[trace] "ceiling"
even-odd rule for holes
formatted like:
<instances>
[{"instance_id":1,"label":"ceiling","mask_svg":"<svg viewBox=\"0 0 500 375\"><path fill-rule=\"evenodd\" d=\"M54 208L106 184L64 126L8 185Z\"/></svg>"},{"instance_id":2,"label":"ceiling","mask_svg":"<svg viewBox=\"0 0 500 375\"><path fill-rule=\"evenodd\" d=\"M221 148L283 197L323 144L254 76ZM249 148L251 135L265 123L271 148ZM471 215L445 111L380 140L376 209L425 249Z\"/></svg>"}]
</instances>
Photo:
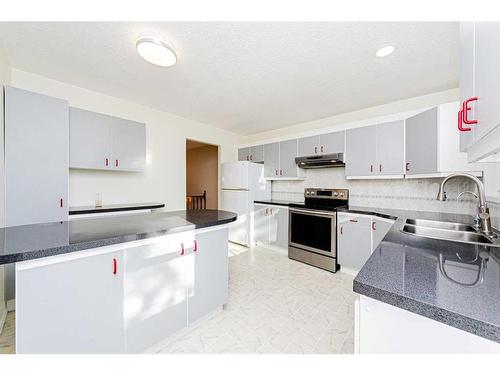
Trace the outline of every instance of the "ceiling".
<instances>
[{"instance_id":1,"label":"ceiling","mask_svg":"<svg viewBox=\"0 0 500 375\"><path fill-rule=\"evenodd\" d=\"M375 22L223 23L110 23L24 23L2 22L0 26L0 40L13 67L145 105L242 134L251 134L442 90L458 87L458 23L446 22L435 23L423 22L395 23ZM178 64L170 68L156 67L142 60L135 51L135 41L143 33L153 33L173 45L178 57ZM390 43L398 46L394 54L382 59L375 57L375 50Z\"/></svg>"}]
</instances>

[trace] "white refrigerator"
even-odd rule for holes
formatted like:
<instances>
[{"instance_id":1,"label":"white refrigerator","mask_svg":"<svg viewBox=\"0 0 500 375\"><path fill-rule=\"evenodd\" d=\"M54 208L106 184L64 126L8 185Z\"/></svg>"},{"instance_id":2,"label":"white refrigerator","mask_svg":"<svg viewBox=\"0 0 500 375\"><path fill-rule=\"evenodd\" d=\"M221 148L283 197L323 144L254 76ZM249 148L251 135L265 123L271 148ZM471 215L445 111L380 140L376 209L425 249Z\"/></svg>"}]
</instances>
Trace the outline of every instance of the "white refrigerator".
<instances>
[{"instance_id":1,"label":"white refrigerator","mask_svg":"<svg viewBox=\"0 0 500 375\"><path fill-rule=\"evenodd\" d=\"M229 229L229 240L244 246L251 247L255 245L254 226L254 200L267 200L271 199L271 183L264 178L264 165L246 161L235 162L223 163L221 167L221 194L220 209L237 213L238 217L236 221L232 223Z\"/></svg>"}]
</instances>

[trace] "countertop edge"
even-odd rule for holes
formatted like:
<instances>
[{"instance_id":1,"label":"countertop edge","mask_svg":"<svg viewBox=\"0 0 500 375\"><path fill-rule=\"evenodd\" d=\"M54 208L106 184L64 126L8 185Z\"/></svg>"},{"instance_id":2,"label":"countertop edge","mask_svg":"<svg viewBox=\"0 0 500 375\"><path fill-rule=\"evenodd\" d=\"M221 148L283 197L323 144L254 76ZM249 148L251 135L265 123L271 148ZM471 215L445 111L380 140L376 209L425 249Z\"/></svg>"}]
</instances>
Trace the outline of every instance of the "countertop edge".
<instances>
[{"instance_id":1,"label":"countertop edge","mask_svg":"<svg viewBox=\"0 0 500 375\"><path fill-rule=\"evenodd\" d=\"M500 328L485 322L476 320L448 310L406 297L371 286L362 283L354 279L353 282L353 291L357 293L365 296L393 306L453 327L484 338L500 344Z\"/></svg>"},{"instance_id":2,"label":"countertop edge","mask_svg":"<svg viewBox=\"0 0 500 375\"><path fill-rule=\"evenodd\" d=\"M78 207L69 208L68 215L90 214L95 213L119 212L122 211L130 211L150 209L156 209L165 207L165 203L145 203L147 204L128 205L130 206L124 205L122 206L116 205L116 207L105 207L107 206L93 208L87 207L80 208Z\"/></svg>"}]
</instances>

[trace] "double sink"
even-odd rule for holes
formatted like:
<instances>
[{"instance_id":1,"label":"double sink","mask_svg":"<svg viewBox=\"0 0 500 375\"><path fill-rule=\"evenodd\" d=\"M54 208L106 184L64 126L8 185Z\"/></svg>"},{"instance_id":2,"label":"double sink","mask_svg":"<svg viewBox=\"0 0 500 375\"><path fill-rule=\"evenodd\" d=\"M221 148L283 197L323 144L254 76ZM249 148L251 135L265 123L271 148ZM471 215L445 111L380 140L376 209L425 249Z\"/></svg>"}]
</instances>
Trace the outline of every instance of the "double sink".
<instances>
[{"instance_id":1,"label":"double sink","mask_svg":"<svg viewBox=\"0 0 500 375\"><path fill-rule=\"evenodd\" d=\"M402 228L401 231L405 233L422 237L432 238L479 245L483 245L500 247L500 240L497 238L491 238L481 233L474 227L468 224L447 222L419 219L407 219Z\"/></svg>"}]
</instances>

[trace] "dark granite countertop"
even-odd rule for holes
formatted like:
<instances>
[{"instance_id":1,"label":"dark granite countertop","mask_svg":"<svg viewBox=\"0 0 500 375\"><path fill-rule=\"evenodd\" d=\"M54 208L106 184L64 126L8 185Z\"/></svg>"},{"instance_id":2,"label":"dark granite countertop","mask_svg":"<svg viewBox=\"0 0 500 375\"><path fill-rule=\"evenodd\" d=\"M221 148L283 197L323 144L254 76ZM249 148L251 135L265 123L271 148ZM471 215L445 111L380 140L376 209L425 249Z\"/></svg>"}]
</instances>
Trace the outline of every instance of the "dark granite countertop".
<instances>
[{"instance_id":1,"label":"dark granite countertop","mask_svg":"<svg viewBox=\"0 0 500 375\"><path fill-rule=\"evenodd\" d=\"M271 199L269 200L255 200L254 203L261 204L272 205L285 206L289 206L292 204L302 204L303 202L292 201L282 200L277 200Z\"/></svg>"},{"instance_id":2,"label":"dark granite countertop","mask_svg":"<svg viewBox=\"0 0 500 375\"><path fill-rule=\"evenodd\" d=\"M472 223L472 216L444 213L382 209L351 206L341 211L374 215L396 219L395 223L354 279L353 291L369 297L500 343L500 248L491 246L467 244L410 235L399 231L407 218L425 219L455 222Z\"/></svg>"},{"instance_id":3,"label":"dark granite countertop","mask_svg":"<svg viewBox=\"0 0 500 375\"><path fill-rule=\"evenodd\" d=\"M69 215L84 214L100 213L111 212L128 211L150 209L155 209L164 208L166 204L155 202L148 202L146 203L115 204L105 205L100 207L90 206L75 206L69 208Z\"/></svg>"},{"instance_id":4,"label":"dark granite countertop","mask_svg":"<svg viewBox=\"0 0 500 375\"><path fill-rule=\"evenodd\" d=\"M144 213L133 215L110 216L69 221L37 224L0 228L0 264L5 264L51 256L105 246L160 236L168 234L225 224L236 220L237 215L230 211L210 210L197 210L151 213Z\"/></svg>"}]
</instances>

